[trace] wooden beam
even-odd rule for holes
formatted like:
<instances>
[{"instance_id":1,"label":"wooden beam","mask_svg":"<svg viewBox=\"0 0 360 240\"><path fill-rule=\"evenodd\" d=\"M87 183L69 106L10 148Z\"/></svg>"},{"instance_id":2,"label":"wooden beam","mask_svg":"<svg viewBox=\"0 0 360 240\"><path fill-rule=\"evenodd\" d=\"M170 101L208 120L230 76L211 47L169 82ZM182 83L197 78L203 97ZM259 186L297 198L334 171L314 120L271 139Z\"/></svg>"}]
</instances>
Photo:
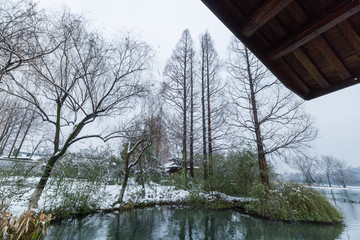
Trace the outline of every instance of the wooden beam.
<instances>
[{"instance_id":1,"label":"wooden beam","mask_svg":"<svg viewBox=\"0 0 360 240\"><path fill-rule=\"evenodd\" d=\"M345 4L341 4L334 9L328 13L322 18L313 22L302 31L299 33L292 36L286 40L273 50L268 53L268 59L274 61L287 54L297 48L308 42L342 21L360 11L360 5L359 1L349 1Z\"/></svg>"},{"instance_id":2,"label":"wooden beam","mask_svg":"<svg viewBox=\"0 0 360 240\"><path fill-rule=\"evenodd\" d=\"M343 81L339 81L333 84L329 88L325 89L323 88L313 91L306 96L306 100L310 100L324 95L327 94L352 86L360 83L360 76L353 78Z\"/></svg>"},{"instance_id":3,"label":"wooden beam","mask_svg":"<svg viewBox=\"0 0 360 240\"><path fill-rule=\"evenodd\" d=\"M302 24L300 25L304 25L307 21L308 23L309 18L308 17L301 7L300 7L296 1L295 1L287 7L287 9L295 20L297 21L295 22Z\"/></svg>"},{"instance_id":4,"label":"wooden beam","mask_svg":"<svg viewBox=\"0 0 360 240\"><path fill-rule=\"evenodd\" d=\"M293 53L296 57L306 69L314 79L322 88L326 88L330 86L328 82L324 79L317 68L311 61L305 53L299 48L298 48L294 50Z\"/></svg>"},{"instance_id":5,"label":"wooden beam","mask_svg":"<svg viewBox=\"0 0 360 240\"><path fill-rule=\"evenodd\" d=\"M360 38L351 25L347 20L345 20L338 25L340 30L346 39L349 43L359 55L360 53Z\"/></svg>"},{"instance_id":6,"label":"wooden beam","mask_svg":"<svg viewBox=\"0 0 360 240\"><path fill-rule=\"evenodd\" d=\"M260 28L264 25L271 19L275 16L292 2L294 0L268 0L268 1L255 11L255 13L248 18L243 26L241 31L245 37L249 37L252 35Z\"/></svg>"},{"instance_id":7,"label":"wooden beam","mask_svg":"<svg viewBox=\"0 0 360 240\"><path fill-rule=\"evenodd\" d=\"M346 80L351 78L352 77L351 75L343 64L322 36L320 35L315 39L315 43L317 47L321 52L322 54L330 64L340 77L342 80Z\"/></svg>"},{"instance_id":8,"label":"wooden beam","mask_svg":"<svg viewBox=\"0 0 360 240\"><path fill-rule=\"evenodd\" d=\"M291 81L295 83L295 85L299 87L305 94L306 95L310 93L310 90L305 84L291 68L283 59L279 59L279 64L282 68L282 69L291 79Z\"/></svg>"}]
</instances>

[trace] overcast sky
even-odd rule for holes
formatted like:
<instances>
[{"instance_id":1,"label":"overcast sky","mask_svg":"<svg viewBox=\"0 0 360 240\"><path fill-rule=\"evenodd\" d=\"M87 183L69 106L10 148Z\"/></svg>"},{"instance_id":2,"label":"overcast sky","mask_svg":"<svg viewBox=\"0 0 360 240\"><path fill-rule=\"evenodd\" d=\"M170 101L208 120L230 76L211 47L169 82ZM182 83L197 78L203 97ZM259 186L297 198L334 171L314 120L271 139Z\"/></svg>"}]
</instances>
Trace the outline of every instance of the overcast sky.
<instances>
[{"instance_id":1,"label":"overcast sky","mask_svg":"<svg viewBox=\"0 0 360 240\"><path fill-rule=\"evenodd\" d=\"M57 9L66 6L74 12L84 15L97 30L104 33L108 38L120 31L131 31L150 44L157 53L157 62L160 70L166 60L171 54L184 29L189 28L196 45L201 33L208 29L215 42L216 48L221 58L226 59L227 55L227 47L230 41L231 33L207 8L200 0L84 0L39 0L41 8ZM355 86L306 102L306 109L314 118L319 131L319 138L315 144L316 149L319 155L328 154L347 161L350 165L356 167L360 166L360 84Z\"/></svg>"}]
</instances>

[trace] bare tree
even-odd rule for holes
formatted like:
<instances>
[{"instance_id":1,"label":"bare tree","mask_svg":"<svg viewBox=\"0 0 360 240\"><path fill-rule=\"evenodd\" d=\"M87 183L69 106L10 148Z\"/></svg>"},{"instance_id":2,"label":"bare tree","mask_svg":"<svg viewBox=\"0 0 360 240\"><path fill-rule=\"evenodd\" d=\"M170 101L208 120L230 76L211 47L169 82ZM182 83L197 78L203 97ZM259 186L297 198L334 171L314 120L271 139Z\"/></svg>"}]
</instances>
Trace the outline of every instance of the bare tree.
<instances>
[{"instance_id":1,"label":"bare tree","mask_svg":"<svg viewBox=\"0 0 360 240\"><path fill-rule=\"evenodd\" d=\"M146 120L150 134L157 137L152 137L152 146L154 149L154 153L153 151L154 156L158 161L158 163L163 162L169 159L171 154L170 153L170 144L166 130L164 113L162 100L161 96L150 94L145 97L143 109L141 113L140 112L141 119ZM150 165L151 168L156 167L151 165Z\"/></svg>"},{"instance_id":2,"label":"bare tree","mask_svg":"<svg viewBox=\"0 0 360 240\"><path fill-rule=\"evenodd\" d=\"M51 36L46 33L47 29L47 25L42 12L38 10L36 4L28 0L23 0L17 1L9 0L1 2L0 11L0 82L13 71L40 57L50 53L56 49L59 45L57 44L53 45L49 44L45 47L40 43L43 41L49 41ZM53 34L52 37L56 37Z\"/></svg>"},{"instance_id":3,"label":"bare tree","mask_svg":"<svg viewBox=\"0 0 360 240\"><path fill-rule=\"evenodd\" d=\"M59 44L58 48L50 54L45 55L30 63L28 69L18 76L13 75L10 81L5 81L0 86L2 90L32 105L36 114L52 127L53 141L52 139L53 152L47 162L46 167L32 196L30 202L36 206L50 175L54 165L66 152L70 146L80 141L91 138L98 138L106 141L112 137L114 133L104 134L99 132L94 128L87 128L85 134L81 134L86 126L101 120L109 116L121 115L131 108L135 99L146 92L146 87L142 81L142 72L148 68L151 57L150 48L143 42L134 40L131 36L126 35L113 44L108 44L96 34L87 32L80 17L64 12L58 20L53 20L54 24L53 31L61 33L62 38L54 38L55 45Z\"/></svg>"},{"instance_id":4,"label":"bare tree","mask_svg":"<svg viewBox=\"0 0 360 240\"><path fill-rule=\"evenodd\" d=\"M324 155L319 159L318 164L319 168L322 170L326 177L329 187L332 187L331 182L332 175L334 174L335 167L337 163L337 159L335 157L328 155Z\"/></svg>"},{"instance_id":5,"label":"bare tree","mask_svg":"<svg viewBox=\"0 0 360 240\"><path fill-rule=\"evenodd\" d=\"M20 142L17 148L17 152L15 156L17 158L23 146L25 141L28 136L29 132L33 125L36 119L36 116L34 111L31 111L27 116L27 120L25 124L25 128L24 128L22 137Z\"/></svg>"},{"instance_id":6,"label":"bare tree","mask_svg":"<svg viewBox=\"0 0 360 240\"><path fill-rule=\"evenodd\" d=\"M13 144L12 144L8 154L8 157L9 159L12 154L15 156L17 156L19 150L16 150L16 153L13 153L14 148L16 144L21 132L23 129L23 127L26 123L25 118L26 120L28 112L26 110L24 114L23 114L21 119L20 120L19 124L20 124L16 132L15 139L13 140Z\"/></svg>"},{"instance_id":7,"label":"bare tree","mask_svg":"<svg viewBox=\"0 0 360 240\"><path fill-rule=\"evenodd\" d=\"M229 92L233 104L230 125L236 129L243 130L243 134L242 138L254 144L257 150L261 179L264 184L269 184L268 166L269 156L275 156L283 157L286 159L299 152L308 150L310 142L316 138L317 132L309 115L304 112L301 107L303 102L295 100L295 96L281 85L278 80L271 76L268 71L257 58L234 37L231 42L229 50L230 50L228 65L228 71L232 79L232 83Z\"/></svg>"},{"instance_id":8,"label":"bare tree","mask_svg":"<svg viewBox=\"0 0 360 240\"><path fill-rule=\"evenodd\" d=\"M337 183L345 188L350 179L348 178L351 174L350 168L349 168L344 160L340 160L330 155L323 155L318 162L318 165L326 177L329 186L332 187L331 180L333 180L337 182Z\"/></svg>"},{"instance_id":9,"label":"bare tree","mask_svg":"<svg viewBox=\"0 0 360 240\"><path fill-rule=\"evenodd\" d=\"M148 141L147 137L143 136L144 137L140 137L140 139L135 142L134 142L129 139L129 142L124 145L128 148L125 148L126 152L123 157L125 161L125 174L120 194L118 199L116 203L120 203L120 205L123 201L124 194L127 186L128 179L130 175L130 170L139 163L146 149L151 145L151 141Z\"/></svg>"},{"instance_id":10,"label":"bare tree","mask_svg":"<svg viewBox=\"0 0 360 240\"><path fill-rule=\"evenodd\" d=\"M301 172L305 179L305 181L304 182L310 186L311 184L315 182L314 176L317 168L317 162L315 158L304 155L299 155L291 160L292 164L292 165Z\"/></svg>"},{"instance_id":11,"label":"bare tree","mask_svg":"<svg viewBox=\"0 0 360 240\"><path fill-rule=\"evenodd\" d=\"M335 179L342 187L346 188L346 187L350 180L351 174L351 170L350 168L344 160L337 160L335 164L334 175Z\"/></svg>"},{"instance_id":12,"label":"bare tree","mask_svg":"<svg viewBox=\"0 0 360 240\"><path fill-rule=\"evenodd\" d=\"M152 113L148 114L149 110L146 105L144 110L140 113L138 117L132 121L131 125L124 131L122 131L126 133L126 140L121 156L124 161L125 165L124 164L125 173L120 194L117 202L113 204L122 203L128 180L131 171L135 166L139 166L142 181L142 185L143 197L145 196L145 191L144 168L146 163L146 159L147 155L154 156L154 149L149 149L153 144L159 142L163 136L162 129L161 121L156 121L160 119Z\"/></svg>"},{"instance_id":13,"label":"bare tree","mask_svg":"<svg viewBox=\"0 0 360 240\"><path fill-rule=\"evenodd\" d=\"M2 98L2 103L0 106L0 155L7 149L9 158L14 152L15 158L21 150L30 132L34 132L35 127L33 125L37 119L34 113L28 110L28 106L25 105L15 99L5 95ZM30 148L26 149L30 151Z\"/></svg>"},{"instance_id":14,"label":"bare tree","mask_svg":"<svg viewBox=\"0 0 360 240\"><path fill-rule=\"evenodd\" d=\"M10 138L18 125L19 114L18 113L18 104L5 96L2 96L1 100L0 111L0 156L4 151L10 139Z\"/></svg>"},{"instance_id":15,"label":"bare tree","mask_svg":"<svg viewBox=\"0 0 360 240\"><path fill-rule=\"evenodd\" d=\"M194 59L195 52L193 49L190 54L190 91L189 95L190 105L190 116L189 123L190 127L189 138L189 157L190 175L193 179L194 177L194 123L194 111L195 101L194 80L194 64L195 60Z\"/></svg>"},{"instance_id":16,"label":"bare tree","mask_svg":"<svg viewBox=\"0 0 360 240\"><path fill-rule=\"evenodd\" d=\"M192 93L190 89L193 82L194 51L192 38L188 29L186 29L182 35L165 67L164 73L166 80L162 86L162 95L167 102L173 109L174 116L172 119L173 124L172 133L174 137L181 137L182 147L181 151L183 163L182 164L184 185L187 186L187 156L188 134L188 105L190 105L190 110L193 105L191 105ZM188 98L190 93L190 99Z\"/></svg>"},{"instance_id":17,"label":"bare tree","mask_svg":"<svg viewBox=\"0 0 360 240\"><path fill-rule=\"evenodd\" d=\"M208 175L213 176L213 165L214 141L220 137L219 130L224 123L224 112L225 108L224 101L220 98L222 97L224 88L220 78L221 64L214 46L213 41L208 31L200 36L200 54L201 58L200 60L201 70L200 74L201 80L201 95L202 117L202 135L203 155L204 179L207 179Z\"/></svg>"}]
</instances>

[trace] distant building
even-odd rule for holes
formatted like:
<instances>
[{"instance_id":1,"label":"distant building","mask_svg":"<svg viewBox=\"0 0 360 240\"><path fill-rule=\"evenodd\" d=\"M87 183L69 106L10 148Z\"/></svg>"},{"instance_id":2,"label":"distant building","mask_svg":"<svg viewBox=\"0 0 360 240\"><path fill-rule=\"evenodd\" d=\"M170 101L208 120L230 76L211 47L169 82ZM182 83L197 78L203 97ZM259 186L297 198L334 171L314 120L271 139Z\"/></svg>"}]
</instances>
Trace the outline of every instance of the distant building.
<instances>
[{"instance_id":1,"label":"distant building","mask_svg":"<svg viewBox=\"0 0 360 240\"><path fill-rule=\"evenodd\" d=\"M14 161L27 162L35 163L44 162L42 161L46 160L46 156L35 154L31 156L31 153L21 152L17 155L19 156L15 156L11 155L10 157L6 156L0 156L0 161Z\"/></svg>"},{"instance_id":2,"label":"distant building","mask_svg":"<svg viewBox=\"0 0 360 240\"><path fill-rule=\"evenodd\" d=\"M181 172L182 168L182 164L183 160L180 158L171 158L166 163L162 165L162 167L166 173L170 175L179 172ZM188 162L187 168L189 171L190 167L189 163ZM199 168L196 166L194 166L194 168Z\"/></svg>"}]
</instances>

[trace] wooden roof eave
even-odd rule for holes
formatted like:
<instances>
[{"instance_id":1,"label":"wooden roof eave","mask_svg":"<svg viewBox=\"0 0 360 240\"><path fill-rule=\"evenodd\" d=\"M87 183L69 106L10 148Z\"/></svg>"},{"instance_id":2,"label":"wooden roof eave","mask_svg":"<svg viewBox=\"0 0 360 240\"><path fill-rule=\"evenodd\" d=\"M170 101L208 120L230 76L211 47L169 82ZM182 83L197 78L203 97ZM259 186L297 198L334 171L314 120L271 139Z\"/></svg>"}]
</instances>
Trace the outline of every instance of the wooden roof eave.
<instances>
[{"instance_id":1,"label":"wooden roof eave","mask_svg":"<svg viewBox=\"0 0 360 240\"><path fill-rule=\"evenodd\" d=\"M237 38L245 44L284 85L301 97L307 100L359 83L358 78L351 75L347 68L341 61L325 40L321 35L330 29L339 24L341 31L355 50L360 54L360 38L346 19L352 16L360 11L360 1L347 0L339 3L325 14L310 22L296 33L288 37L276 46L271 46L271 51L267 52L261 51L257 45L249 38L270 21L274 22L274 17L281 11L288 7L288 11L296 9L301 9L295 0L269 0L263 3L253 14L246 18L238 11L234 10L234 6L228 6L234 4L231 0L227 1L228 4L222 4L221 1L213 0L202 0L208 7L234 34ZM337 81L335 85L331 85L326 78L323 77L319 70L313 63L301 47L309 42L314 43L329 64L338 74L341 81ZM288 64L284 61L283 57L291 53L303 65L305 69L319 86L319 88L310 89L306 84ZM306 16L303 12L299 14L295 14L300 21L307 22Z\"/></svg>"}]
</instances>

